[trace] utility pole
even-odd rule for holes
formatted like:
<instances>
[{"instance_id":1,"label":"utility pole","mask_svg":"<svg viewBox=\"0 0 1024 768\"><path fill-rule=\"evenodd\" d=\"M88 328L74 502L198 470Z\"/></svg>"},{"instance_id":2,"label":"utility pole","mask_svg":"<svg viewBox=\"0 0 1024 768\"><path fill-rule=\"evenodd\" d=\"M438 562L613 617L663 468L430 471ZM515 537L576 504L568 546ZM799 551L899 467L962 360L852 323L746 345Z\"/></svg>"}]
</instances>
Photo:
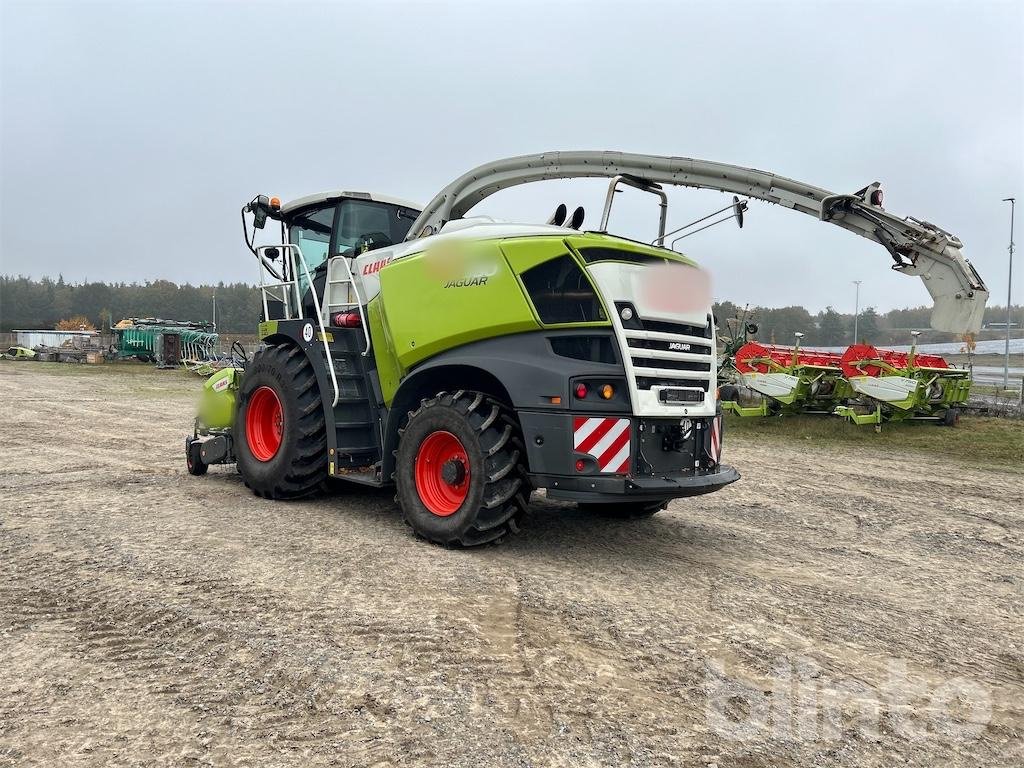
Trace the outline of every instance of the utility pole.
<instances>
[{"instance_id":1,"label":"utility pole","mask_svg":"<svg viewBox=\"0 0 1024 768\"><path fill-rule=\"evenodd\" d=\"M858 344L858 330L859 308L859 288L862 281L860 280L852 281L855 286L855 309L854 322L853 343Z\"/></svg>"},{"instance_id":2,"label":"utility pole","mask_svg":"<svg viewBox=\"0 0 1024 768\"><path fill-rule=\"evenodd\" d=\"M1008 390L1010 352L1011 320L1012 288L1012 263L1014 248L1013 236L1014 234L1014 224L1015 198L1011 197L1002 200L1011 203L1011 212L1009 253L1008 286L1006 313L1006 330L1003 389ZM1022 383L1022 391L1024 391L1024 383Z\"/></svg>"},{"instance_id":3,"label":"utility pole","mask_svg":"<svg viewBox=\"0 0 1024 768\"><path fill-rule=\"evenodd\" d=\"M216 325L217 321L216 316L216 294L214 290L213 297L213 330L216 331Z\"/></svg>"}]
</instances>

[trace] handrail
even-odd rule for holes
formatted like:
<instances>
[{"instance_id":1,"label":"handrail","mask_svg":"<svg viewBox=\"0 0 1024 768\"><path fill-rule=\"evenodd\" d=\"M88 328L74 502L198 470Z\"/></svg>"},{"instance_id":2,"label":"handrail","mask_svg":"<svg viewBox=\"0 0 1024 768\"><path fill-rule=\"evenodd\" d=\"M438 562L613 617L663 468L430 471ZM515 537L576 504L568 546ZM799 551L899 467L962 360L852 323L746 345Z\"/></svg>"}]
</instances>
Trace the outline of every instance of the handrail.
<instances>
[{"instance_id":1,"label":"handrail","mask_svg":"<svg viewBox=\"0 0 1024 768\"><path fill-rule=\"evenodd\" d=\"M336 407L340 399L340 391L337 380L333 359L328 341L328 336L323 321L320 301L314 286L312 277L300 248L297 244L288 244L272 246L260 246L257 250L271 247L287 249L292 255L292 275L296 272L295 267L296 263L300 266L309 286L313 300L317 323L320 331L320 337L324 350L334 392L332 407ZM290 283L294 285L296 300L297 319L302 318L302 305L298 279L293 279ZM290 315L288 302L284 302L286 315ZM264 292L264 305L266 318L266 296ZM260 256L261 263L264 257Z\"/></svg>"},{"instance_id":2,"label":"handrail","mask_svg":"<svg viewBox=\"0 0 1024 768\"><path fill-rule=\"evenodd\" d=\"M333 259L340 259L345 269L347 276L347 284L351 286L355 296L357 309L359 313L361 322L361 326L366 344L364 351L361 353L364 357L369 355L371 348L371 339L366 318L363 309L363 303L361 293L352 273L349 260L343 256L338 256ZM333 283L339 285L343 283ZM331 307L330 302L327 307Z\"/></svg>"}]
</instances>

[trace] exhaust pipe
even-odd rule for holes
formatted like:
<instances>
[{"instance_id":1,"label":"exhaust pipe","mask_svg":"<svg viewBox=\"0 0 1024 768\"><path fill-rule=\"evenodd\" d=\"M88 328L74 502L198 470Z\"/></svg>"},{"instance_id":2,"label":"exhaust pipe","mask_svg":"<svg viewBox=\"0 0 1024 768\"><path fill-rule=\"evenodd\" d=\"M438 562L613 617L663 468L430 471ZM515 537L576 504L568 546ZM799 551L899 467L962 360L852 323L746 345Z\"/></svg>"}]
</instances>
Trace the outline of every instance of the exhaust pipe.
<instances>
[{"instance_id":1,"label":"exhaust pipe","mask_svg":"<svg viewBox=\"0 0 1024 768\"><path fill-rule=\"evenodd\" d=\"M567 214L567 208L564 203L560 203L557 207L552 215L546 223L549 225L561 226L565 222Z\"/></svg>"},{"instance_id":2,"label":"exhaust pipe","mask_svg":"<svg viewBox=\"0 0 1024 768\"><path fill-rule=\"evenodd\" d=\"M578 206L566 222L565 226L570 229L579 230L583 223L585 215L584 207Z\"/></svg>"}]
</instances>

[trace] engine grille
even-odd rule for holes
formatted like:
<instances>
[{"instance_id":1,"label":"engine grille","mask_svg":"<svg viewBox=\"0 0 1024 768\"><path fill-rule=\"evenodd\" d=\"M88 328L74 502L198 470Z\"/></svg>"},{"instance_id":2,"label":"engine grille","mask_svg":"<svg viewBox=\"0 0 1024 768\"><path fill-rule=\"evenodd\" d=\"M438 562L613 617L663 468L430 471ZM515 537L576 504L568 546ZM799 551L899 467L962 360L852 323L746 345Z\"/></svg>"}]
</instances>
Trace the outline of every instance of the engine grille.
<instances>
[{"instance_id":1,"label":"engine grille","mask_svg":"<svg viewBox=\"0 0 1024 768\"><path fill-rule=\"evenodd\" d=\"M713 350L713 324L710 314L704 326L670 322L635 317L627 324L623 322L622 332L628 348L630 374L634 379L637 390L650 392L665 387L694 389L703 392L706 399L714 379L716 362Z\"/></svg>"}]
</instances>

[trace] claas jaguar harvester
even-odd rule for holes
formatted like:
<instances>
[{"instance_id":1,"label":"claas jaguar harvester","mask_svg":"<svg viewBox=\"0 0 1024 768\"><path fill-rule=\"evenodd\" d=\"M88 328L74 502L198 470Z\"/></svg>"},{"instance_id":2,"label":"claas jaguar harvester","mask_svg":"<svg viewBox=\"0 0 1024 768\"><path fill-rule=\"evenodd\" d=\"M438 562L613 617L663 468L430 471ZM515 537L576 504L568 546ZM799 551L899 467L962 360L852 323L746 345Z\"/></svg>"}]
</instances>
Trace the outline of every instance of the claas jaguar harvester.
<instances>
[{"instance_id":1,"label":"claas jaguar harvester","mask_svg":"<svg viewBox=\"0 0 1024 768\"><path fill-rule=\"evenodd\" d=\"M494 542L519 529L531 491L544 488L549 497L632 517L654 514L671 499L715 492L740 478L736 470L721 463L722 423L716 397L716 341L707 276L688 258L664 246L669 212L665 184L713 189L775 203L855 232L886 247L900 272L922 276L935 302L932 325L949 330L977 329L988 291L962 256L957 238L929 224L885 213L877 184L845 196L759 171L691 159L606 152L556 152L501 160L475 169L448 185L424 207L375 194L340 191L284 203L260 195L243 208L246 242L261 263L262 345L243 370L221 371L205 387L204 415L185 444L190 470L201 474L209 464L236 461L244 482L263 498L298 498L315 492L333 477L377 487L393 483L405 519L418 535L440 544L469 546ZM465 214L496 191L529 182L574 176L611 179L599 225L583 232L584 211L559 208L547 224L513 224ZM658 197L657 233L649 245L607 233L615 192L626 185ZM271 219L280 226L280 244L256 245L256 234Z\"/></svg>"}]
</instances>

